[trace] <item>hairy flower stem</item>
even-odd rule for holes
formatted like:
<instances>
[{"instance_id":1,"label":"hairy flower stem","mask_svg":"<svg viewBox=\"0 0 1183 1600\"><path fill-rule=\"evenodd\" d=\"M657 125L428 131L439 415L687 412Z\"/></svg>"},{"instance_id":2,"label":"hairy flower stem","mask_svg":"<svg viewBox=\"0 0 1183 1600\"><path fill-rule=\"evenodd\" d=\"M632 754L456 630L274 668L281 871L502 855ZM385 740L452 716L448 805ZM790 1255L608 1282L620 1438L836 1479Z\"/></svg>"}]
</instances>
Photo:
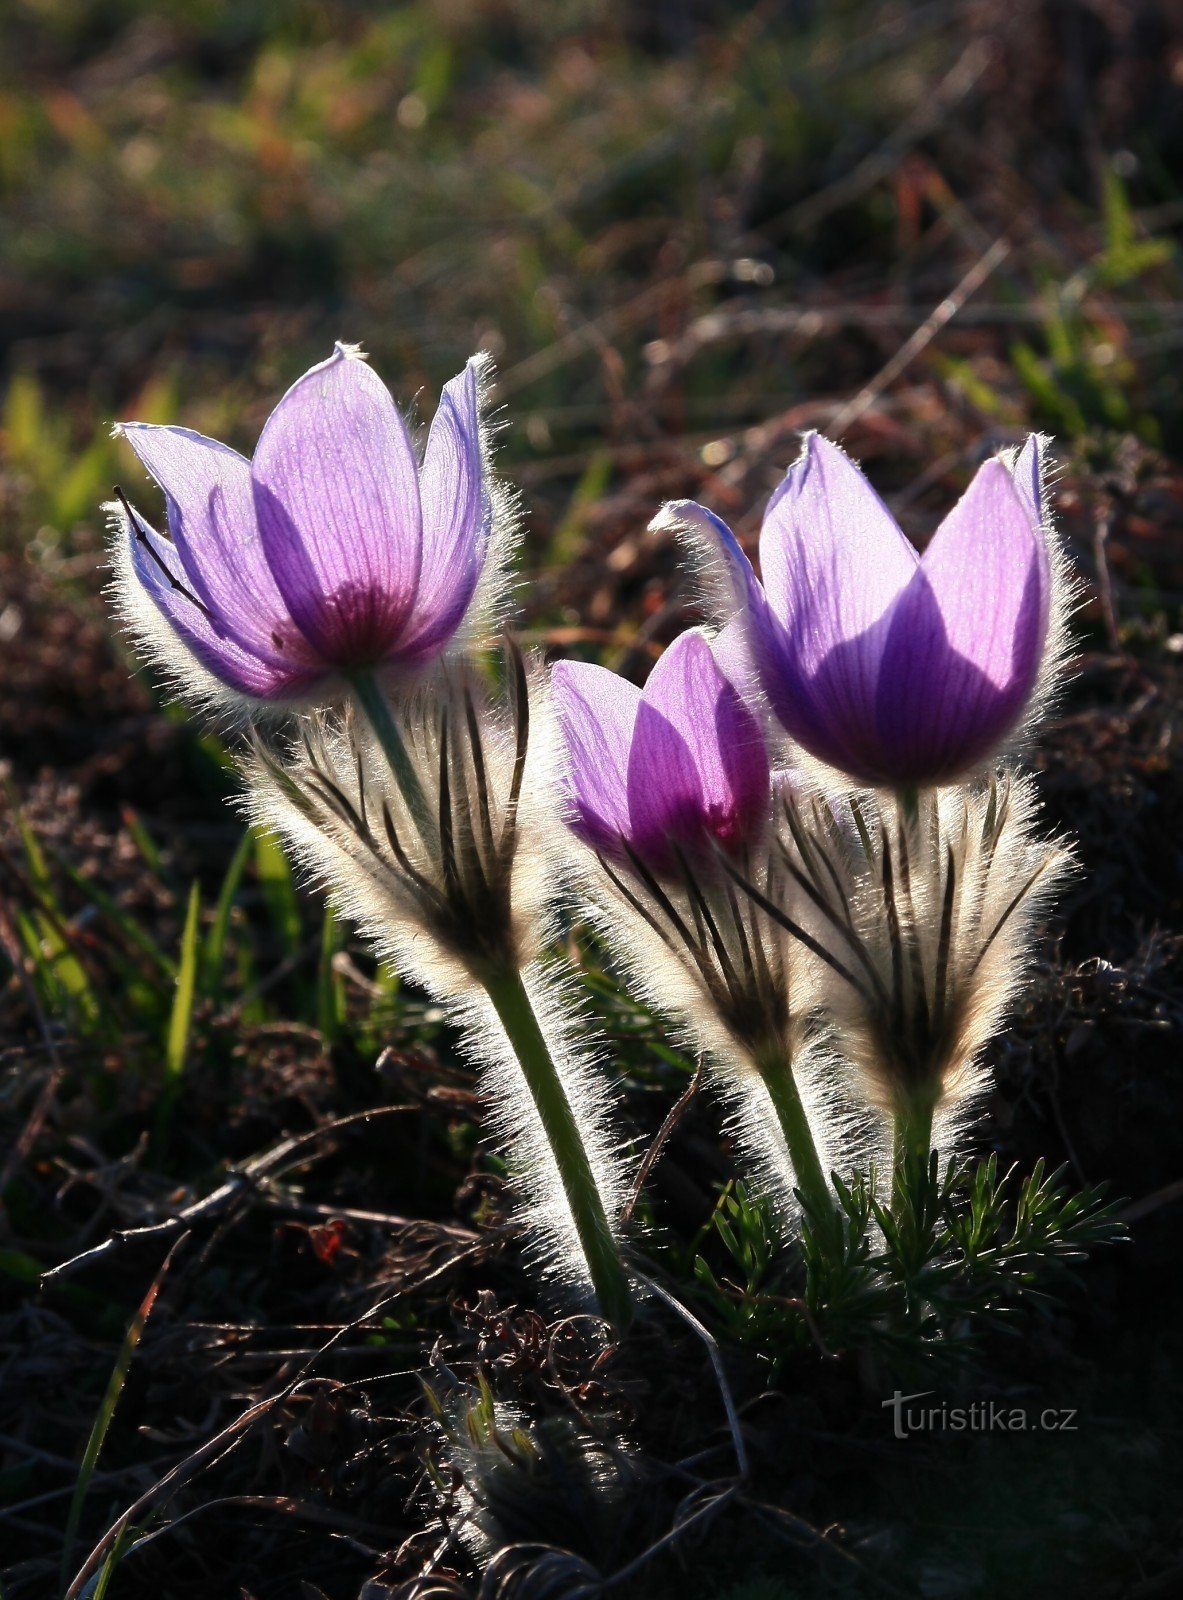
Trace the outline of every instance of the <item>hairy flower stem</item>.
<instances>
[{"instance_id":1,"label":"hairy flower stem","mask_svg":"<svg viewBox=\"0 0 1183 1600\"><path fill-rule=\"evenodd\" d=\"M479 976L512 1047L552 1151L601 1312L619 1328L631 1320L633 1308L628 1279L611 1232L595 1177L570 1103L518 969L506 966L489 966Z\"/></svg>"},{"instance_id":2,"label":"hairy flower stem","mask_svg":"<svg viewBox=\"0 0 1183 1600\"><path fill-rule=\"evenodd\" d=\"M810 1220L816 1232L836 1233L839 1220L836 1204L820 1160L811 1128L790 1066L779 1052L768 1052L757 1059L757 1066L773 1104L793 1168L797 1186L806 1203Z\"/></svg>"},{"instance_id":3,"label":"hairy flower stem","mask_svg":"<svg viewBox=\"0 0 1183 1600\"><path fill-rule=\"evenodd\" d=\"M926 1168L930 1154L933 1118L935 1107L933 1099L921 1096L910 1103L901 1104L895 1113L893 1149L893 1209L898 1212L905 1197L909 1170L922 1170Z\"/></svg>"},{"instance_id":4,"label":"hairy flower stem","mask_svg":"<svg viewBox=\"0 0 1183 1600\"><path fill-rule=\"evenodd\" d=\"M431 851L438 850L440 841L437 827L413 764L386 697L373 672L369 670L356 670L350 676L350 683L364 714L388 761L396 782L424 844Z\"/></svg>"}]
</instances>

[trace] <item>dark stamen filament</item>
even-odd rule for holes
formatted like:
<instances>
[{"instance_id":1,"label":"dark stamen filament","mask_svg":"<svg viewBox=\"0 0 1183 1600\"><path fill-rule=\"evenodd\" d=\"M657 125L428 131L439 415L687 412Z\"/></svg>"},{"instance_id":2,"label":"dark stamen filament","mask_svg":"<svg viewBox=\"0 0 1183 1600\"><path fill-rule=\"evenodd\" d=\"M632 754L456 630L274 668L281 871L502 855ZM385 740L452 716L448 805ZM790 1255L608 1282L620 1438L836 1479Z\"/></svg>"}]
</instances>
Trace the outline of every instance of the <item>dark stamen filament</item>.
<instances>
[{"instance_id":1,"label":"dark stamen filament","mask_svg":"<svg viewBox=\"0 0 1183 1600\"><path fill-rule=\"evenodd\" d=\"M131 525L135 537L161 572L171 588L191 603L213 624L214 620L211 610L183 583L174 575L152 543L139 516L132 507L121 487L117 485L113 489Z\"/></svg>"}]
</instances>

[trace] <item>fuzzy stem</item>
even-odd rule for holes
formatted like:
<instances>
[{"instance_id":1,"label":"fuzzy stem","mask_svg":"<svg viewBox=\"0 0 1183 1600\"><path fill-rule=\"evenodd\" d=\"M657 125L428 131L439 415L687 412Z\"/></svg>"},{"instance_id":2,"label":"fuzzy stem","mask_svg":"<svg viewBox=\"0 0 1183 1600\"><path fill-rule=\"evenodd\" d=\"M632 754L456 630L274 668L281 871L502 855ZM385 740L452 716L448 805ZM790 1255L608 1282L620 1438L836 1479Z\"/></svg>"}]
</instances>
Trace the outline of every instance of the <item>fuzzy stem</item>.
<instances>
[{"instance_id":1,"label":"fuzzy stem","mask_svg":"<svg viewBox=\"0 0 1183 1600\"><path fill-rule=\"evenodd\" d=\"M586 1149L570 1103L518 969L493 966L481 973L481 980L511 1044L553 1154L601 1312L619 1328L627 1325L633 1310L627 1275L620 1258Z\"/></svg>"},{"instance_id":2,"label":"fuzzy stem","mask_svg":"<svg viewBox=\"0 0 1183 1600\"><path fill-rule=\"evenodd\" d=\"M816 1143L789 1063L783 1053L770 1051L761 1055L756 1064L773 1104L794 1171L796 1183L808 1205L811 1220L816 1231L838 1221L837 1207L818 1154Z\"/></svg>"},{"instance_id":3,"label":"fuzzy stem","mask_svg":"<svg viewBox=\"0 0 1183 1600\"><path fill-rule=\"evenodd\" d=\"M898 1211L906 1190L909 1168L920 1169L926 1168L930 1153L935 1102L930 1096L922 1095L898 1105L894 1119L893 1160L893 1209Z\"/></svg>"},{"instance_id":4,"label":"fuzzy stem","mask_svg":"<svg viewBox=\"0 0 1183 1600\"><path fill-rule=\"evenodd\" d=\"M371 670L356 670L350 676L350 683L365 716L386 757L396 782L422 840L429 851L437 851L439 844L438 831L417 773L384 693Z\"/></svg>"}]
</instances>

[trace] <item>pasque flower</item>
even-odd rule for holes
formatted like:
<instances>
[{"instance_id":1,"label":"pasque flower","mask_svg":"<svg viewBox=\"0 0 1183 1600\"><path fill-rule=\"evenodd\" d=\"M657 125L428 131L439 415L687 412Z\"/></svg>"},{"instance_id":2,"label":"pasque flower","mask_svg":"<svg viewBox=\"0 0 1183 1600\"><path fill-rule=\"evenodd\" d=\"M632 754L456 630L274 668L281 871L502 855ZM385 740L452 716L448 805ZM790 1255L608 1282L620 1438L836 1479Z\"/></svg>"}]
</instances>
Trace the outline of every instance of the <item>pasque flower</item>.
<instances>
[{"instance_id":1,"label":"pasque flower","mask_svg":"<svg viewBox=\"0 0 1183 1600\"><path fill-rule=\"evenodd\" d=\"M421 463L388 389L355 349L338 344L332 356L296 381L272 412L250 461L221 443L184 428L128 423L118 429L164 493L170 539L165 540L120 496L116 560L120 601L134 628L183 683L214 700L226 690L262 702L307 702L334 676L421 666L447 648L475 604L489 560L495 520L480 417L484 359L476 356L443 390Z\"/></svg>"},{"instance_id":2,"label":"pasque flower","mask_svg":"<svg viewBox=\"0 0 1183 1600\"><path fill-rule=\"evenodd\" d=\"M247 805L253 821L278 833L297 860L326 884L337 908L362 930L384 961L435 996L451 1017L475 1063L524 1205L521 1217L543 1266L593 1293L604 1314L622 1324L630 1315L630 1290L616 1235L623 1176L611 1085L597 1080L583 1020L546 955L555 933L556 845L553 756L544 688L507 640L507 697L499 705L474 662L445 663L423 686L387 709L429 823L426 829L388 758L388 742L348 704L298 719L299 738L258 731L247 770Z\"/></svg>"},{"instance_id":3,"label":"pasque flower","mask_svg":"<svg viewBox=\"0 0 1183 1600\"><path fill-rule=\"evenodd\" d=\"M584 882L602 928L630 971L633 981L657 1008L675 1014L711 1061L741 1138L770 1191L790 1213L794 1186L806 1194L817 1216L829 1216L832 1204L818 1133L832 1136L823 1154L839 1158L846 1129L835 1103L832 1057L821 1055L809 1024L814 983L810 968L829 953L803 929L771 921L737 886L755 877L769 896L787 893L787 876L771 850L772 776L760 720L729 674L738 675L734 629L714 638L695 628L673 641L640 689L598 666L560 661L552 671L552 691L568 755L564 779L570 831L589 848L581 853Z\"/></svg>"},{"instance_id":4,"label":"pasque flower","mask_svg":"<svg viewBox=\"0 0 1183 1600\"><path fill-rule=\"evenodd\" d=\"M1006 744L1024 722L1061 650L1063 582L1046 523L1040 440L1033 435L1019 453L986 461L920 557L859 469L832 443L812 433L767 508L760 540L761 586L729 528L703 508L687 502L671 504L657 521L690 528L722 562L731 593L744 618L751 657L770 705L787 732L805 751L861 784L907 790L953 782L978 768Z\"/></svg>"},{"instance_id":5,"label":"pasque flower","mask_svg":"<svg viewBox=\"0 0 1183 1600\"><path fill-rule=\"evenodd\" d=\"M674 868L679 852L697 858L717 844L733 852L757 835L767 819L770 788L769 759L760 723L724 672L705 632L690 629L672 643L653 669L643 690L602 666L562 661L552 672L553 692L568 751L566 791L571 827L595 849L615 858L635 857L660 874Z\"/></svg>"}]
</instances>

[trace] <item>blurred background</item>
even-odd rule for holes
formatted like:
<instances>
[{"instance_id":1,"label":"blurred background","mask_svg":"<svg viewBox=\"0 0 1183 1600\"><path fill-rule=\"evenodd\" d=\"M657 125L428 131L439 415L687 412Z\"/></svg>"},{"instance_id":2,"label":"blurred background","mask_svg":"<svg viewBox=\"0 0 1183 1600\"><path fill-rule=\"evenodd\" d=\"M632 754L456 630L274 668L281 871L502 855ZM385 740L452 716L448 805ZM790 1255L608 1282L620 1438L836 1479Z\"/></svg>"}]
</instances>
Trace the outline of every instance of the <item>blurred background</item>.
<instances>
[{"instance_id":1,"label":"blurred background","mask_svg":"<svg viewBox=\"0 0 1183 1600\"><path fill-rule=\"evenodd\" d=\"M249 450L271 403L336 337L362 343L400 399L429 415L440 386L478 346L495 355L506 421L502 465L526 496L531 623L656 638L667 624L664 570L643 529L663 496L696 493L749 529L806 425L839 432L921 538L980 455L1036 426L1055 433L1061 461L1082 473L1062 510L1070 520L1098 474L1144 502L1110 544L1114 581L1136 592L1151 587L1180 512L1169 460L1182 446L1183 18L1169 0L768 0L763 3L455 0L419 5L9 0L0 55L0 497L0 544L6 601L0 741L27 749L37 731L7 700L30 637L21 588L63 567L82 585L99 535L96 505L119 474L143 494L143 477L107 433L115 419L179 420Z\"/></svg>"},{"instance_id":2,"label":"blurred background","mask_svg":"<svg viewBox=\"0 0 1183 1600\"><path fill-rule=\"evenodd\" d=\"M0 1474L4 1597L49 1594L125 1504L262 1392L297 1345L365 1310L376 1288L426 1271L424 1299L367 1335L386 1371L402 1362L406 1393L339 1412L288 1408L247 1464L238 1455L207 1495L272 1496L264 1509L222 1512L216 1548L162 1540L120 1570L120 1593L355 1596L382 1551L409 1540L389 1583L414 1571L432 1508L408 1502L423 1408L413 1375L434 1339L458 1372L482 1361L549 1396L537 1334L492 1315L531 1294L509 1256L485 1268L438 1264L468 1224L499 1216L498 1168L480 1152L474 1096L435 1014L380 973L231 811L227 751L166 699L116 639L104 597L102 502L117 481L158 521L159 498L109 428L118 419L184 423L249 451L275 399L338 339L362 344L399 400L429 421L440 387L478 347L496 357L501 469L523 496L520 627L529 641L638 676L693 612L672 548L645 529L663 499L693 495L726 516L752 550L763 506L809 426L841 439L922 543L985 455L1037 428L1055 435L1057 517L1085 582L1079 680L1037 754L1050 820L1078 836L1085 869L1043 951L1030 1007L998 1049L990 1137L1005 1159L1069 1161L1073 1182L1108 1178L1140 1207L1134 1251L1090 1271L1088 1298L1009 1357L1012 1386L1072 1383L1057 1401L1086 1408L1080 1444L928 1458L924 1492L882 1470L885 1425L848 1377L788 1376L786 1408L750 1413L751 1445L769 1505L716 1540L701 1571L655 1574L645 1594L782 1600L784 1555L771 1501L828 1528L850 1518L862 1565L809 1566L793 1591L985 1596L1041 1582L1077 1596L1178 1594L1178 1510L1165 1489L1183 1432L1177 1238L1183 802L1183 14L1175 0L450 0L397 6L326 0L7 0L0 11L0 1267ZM160 1251L38 1294L41 1273L109 1232L166 1214L275 1140L393 1100L420 1107L423 1121L333 1137L336 1154L295 1198L265 1194L205 1243L147 1324L89 1496L75 1468ZM584 957L637 1124L651 1133L692 1070ZM659 1341L611 1398L645 1447L697 1449L692 1385ZM731 1168L706 1113L662 1159L663 1217L694 1239ZM647 1501L658 1538L674 1503L664 1488ZM747 1389L760 1397L769 1367L758 1350Z\"/></svg>"}]
</instances>

